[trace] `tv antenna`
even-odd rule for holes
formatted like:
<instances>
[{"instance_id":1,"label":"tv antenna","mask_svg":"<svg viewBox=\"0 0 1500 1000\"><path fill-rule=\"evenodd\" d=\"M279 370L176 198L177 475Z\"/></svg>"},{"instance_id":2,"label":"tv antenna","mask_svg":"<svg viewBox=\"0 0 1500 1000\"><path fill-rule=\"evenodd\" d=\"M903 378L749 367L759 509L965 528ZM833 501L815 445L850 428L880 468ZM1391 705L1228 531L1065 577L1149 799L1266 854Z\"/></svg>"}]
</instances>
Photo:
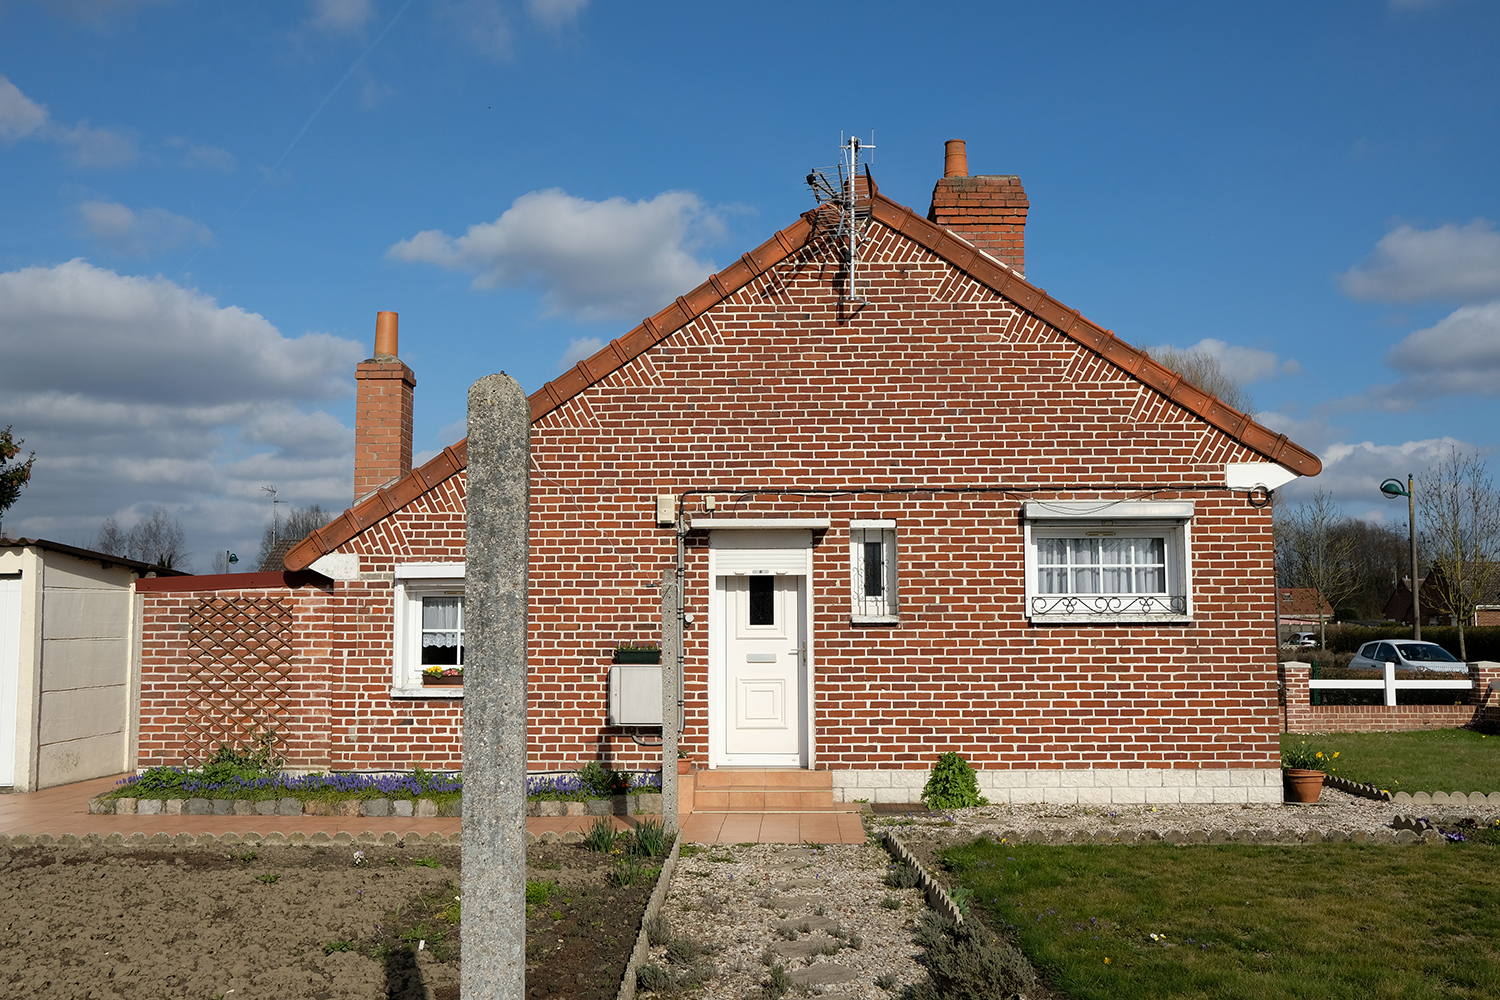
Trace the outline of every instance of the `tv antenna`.
<instances>
[{"instance_id":1,"label":"tv antenna","mask_svg":"<svg viewBox=\"0 0 1500 1000\"><path fill-rule=\"evenodd\" d=\"M277 506L280 502L277 498L278 491L276 486L274 484L261 487L263 492L268 494L271 500L273 509L273 544L279 540L279 525L277 511Z\"/></svg>"},{"instance_id":2,"label":"tv antenna","mask_svg":"<svg viewBox=\"0 0 1500 1000\"><path fill-rule=\"evenodd\" d=\"M819 206L828 205L837 211L838 218L835 239L843 244L848 277L848 301L866 303L856 292L856 281L861 229L856 193L856 181L862 152L876 148L872 129L869 142L865 142L851 134L846 139L841 131L840 162L833 168L814 168L807 176L806 180ZM867 198L874 184L869 180L869 168L866 164ZM868 210L863 214L868 217Z\"/></svg>"}]
</instances>

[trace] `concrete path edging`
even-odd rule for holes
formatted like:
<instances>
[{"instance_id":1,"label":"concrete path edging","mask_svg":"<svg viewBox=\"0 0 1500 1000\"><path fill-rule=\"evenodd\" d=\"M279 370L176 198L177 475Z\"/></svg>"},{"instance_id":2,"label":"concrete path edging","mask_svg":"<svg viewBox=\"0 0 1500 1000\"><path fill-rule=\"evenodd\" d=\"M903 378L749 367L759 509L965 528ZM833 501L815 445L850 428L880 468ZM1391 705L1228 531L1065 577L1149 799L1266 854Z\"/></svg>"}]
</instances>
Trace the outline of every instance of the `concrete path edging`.
<instances>
[{"instance_id":1,"label":"concrete path edging","mask_svg":"<svg viewBox=\"0 0 1500 1000\"><path fill-rule=\"evenodd\" d=\"M923 889L930 907L959 925L965 920L957 905L946 891L916 858L894 832L888 831L884 834L883 841L887 850L897 861L913 868L918 874L919 884Z\"/></svg>"},{"instance_id":2,"label":"concrete path edging","mask_svg":"<svg viewBox=\"0 0 1500 1000\"><path fill-rule=\"evenodd\" d=\"M637 940L624 972L616 1000L634 1000L636 989L636 976L637 968L649 954L650 944L647 927L663 906L679 858L682 839L679 831L673 846L660 872L654 889L642 918Z\"/></svg>"}]
</instances>

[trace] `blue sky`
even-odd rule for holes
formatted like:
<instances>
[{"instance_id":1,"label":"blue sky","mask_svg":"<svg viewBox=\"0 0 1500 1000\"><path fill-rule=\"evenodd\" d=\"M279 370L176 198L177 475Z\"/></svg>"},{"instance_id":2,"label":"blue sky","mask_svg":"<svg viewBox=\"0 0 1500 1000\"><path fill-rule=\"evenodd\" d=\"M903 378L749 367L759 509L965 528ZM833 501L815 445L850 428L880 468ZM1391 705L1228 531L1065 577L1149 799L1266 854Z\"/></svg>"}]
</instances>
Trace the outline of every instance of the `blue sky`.
<instances>
[{"instance_id":1,"label":"blue sky","mask_svg":"<svg viewBox=\"0 0 1500 1000\"><path fill-rule=\"evenodd\" d=\"M1259 419L1324 456L1325 476L1287 489L1293 500L1321 485L1357 515L1404 519L1374 488L1383 477L1420 470L1451 444L1492 454L1500 438L1500 6L1475 0L1286 4L604 3L585 0L313 0L234 4L165 0L8 0L0 13L0 415L38 453L32 485L3 521L8 532L88 545L108 515L127 527L157 503L181 515L200 571L225 547L251 553L270 512L260 486L276 483L284 500L342 510L352 494L352 366L370 353L376 310L400 312L402 356L417 372L418 460L462 437L466 386L489 371L510 371L530 392L810 208L807 168L834 163L841 131L875 137L873 169L883 194L925 211L948 138L967 139L971 173L1019 173L1030 198L1026 277L1136 345L1207 346L1248 383Z\"/></svg>"}]
</instances>

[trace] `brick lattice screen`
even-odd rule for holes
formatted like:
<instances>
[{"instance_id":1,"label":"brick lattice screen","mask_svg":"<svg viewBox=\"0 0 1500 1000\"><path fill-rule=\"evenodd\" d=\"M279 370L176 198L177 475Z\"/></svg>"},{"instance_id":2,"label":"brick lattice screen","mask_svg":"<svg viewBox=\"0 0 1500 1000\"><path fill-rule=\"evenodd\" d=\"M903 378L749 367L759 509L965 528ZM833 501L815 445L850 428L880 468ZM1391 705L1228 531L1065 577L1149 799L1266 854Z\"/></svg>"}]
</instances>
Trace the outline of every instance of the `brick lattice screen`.
<instances>
[{"instance_id":1,"label":"brick lattice screen","mask_svg":"<svg viewBox=\"0 0 1500 1000\"><path fill-rule=\"evenodd\" d=\"M274 598L214 597L202 600L190 611L188 626L189 665L184 740L185 755L189 761L201 761L212 755L221 743L240 749L255 749L264 733L276 733L292 718L295 700L290 675L295 654L292 610L284 600Z\"/></svg>"}]
</instances>

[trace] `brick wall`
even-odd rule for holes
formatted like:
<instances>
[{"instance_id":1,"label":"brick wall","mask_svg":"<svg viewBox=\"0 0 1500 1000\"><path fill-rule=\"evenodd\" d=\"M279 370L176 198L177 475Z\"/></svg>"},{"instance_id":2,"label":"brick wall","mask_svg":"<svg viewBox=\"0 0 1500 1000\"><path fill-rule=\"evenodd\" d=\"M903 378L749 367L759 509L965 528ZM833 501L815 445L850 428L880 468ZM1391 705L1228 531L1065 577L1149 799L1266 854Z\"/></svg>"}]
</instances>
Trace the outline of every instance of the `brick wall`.
<instances>
[{"instance_id":1,"label":"brick wall","mask_svg":"<svg viewBox=\"0 0 1500 1000\"><path fill-rule=\"evenodd\" d=\"M1029 210L1029 202L1019 177L1012 175L947 176L938 181L933 192L928 219L952 230L974 245L1024 275L1025 271L1024 231Z\"/></svg>"},{"instance_id":2,"label":"brick wall","mask_svg":"<svg viewBox=\"0 0 1500 1000\"><path fill-rule=\"evenodd\" d=\"M1279 670L1284 695L1283 731L1301 733L1326 732L1401 732L1477 725L1486 728L1500 728L1500 663L1482 661L1469 664L1470 677L1476 688L1466 696L1461 690L1453 693L1464 698L1464 704L1448 705L1343 706L1311 704L1310 665L1299 662L1281 663ZM1490 691L1491 683L1497 686L1495 694Z\"/></svg>"},{"instance_id":3,"label":"brick wall","mask_svg":"<svg viewBox=\"0 0 1500 1000\"><path fill-rule=\"evenodd\" d=\"M851 317L837 295L843 271L831 246L784 262L664 342L536 422L533 433L530 665L530 767L566 769L600 757L617 766L647 766L653 753L604 723L609 651L619 642L661 639L658 582L675 557L675 532L654 525L656 495L717 487L718 516L829 517L833 526L814 540L812 589L816 767L844 771L925 770L940 751L957 750L985 769L1265 771L1276 767L1278 730L1270 513L1221 488L1224 464L1262 458L877 222L862 252L862 306ZM390 698L392 575L397 562L462 559L464 475L458 474L345 544L340 551L359 555L360 580L337 583L317 599L327 645L306 659L328 688L325 728L332 767L457 766L457 703ZM1193 624L1031 626L1024 616L1023 503L1044 499L1192 499ZM848 521L859 517L898 521L900 625L876 628L849 624ZM708 544L695 534L687 547L686 746L702 761L707 755ZM817 489L914 489L897 495L741 497L737 488L769 485ZM1017 493L919 492L967 485L1048 487ZM163 665L152 696L165 705L175 697ZM1126 488L1143 483L1194 484L1179 491ZM171 660L165 618L158 660Z\"/></svg>"}]
</instances>

